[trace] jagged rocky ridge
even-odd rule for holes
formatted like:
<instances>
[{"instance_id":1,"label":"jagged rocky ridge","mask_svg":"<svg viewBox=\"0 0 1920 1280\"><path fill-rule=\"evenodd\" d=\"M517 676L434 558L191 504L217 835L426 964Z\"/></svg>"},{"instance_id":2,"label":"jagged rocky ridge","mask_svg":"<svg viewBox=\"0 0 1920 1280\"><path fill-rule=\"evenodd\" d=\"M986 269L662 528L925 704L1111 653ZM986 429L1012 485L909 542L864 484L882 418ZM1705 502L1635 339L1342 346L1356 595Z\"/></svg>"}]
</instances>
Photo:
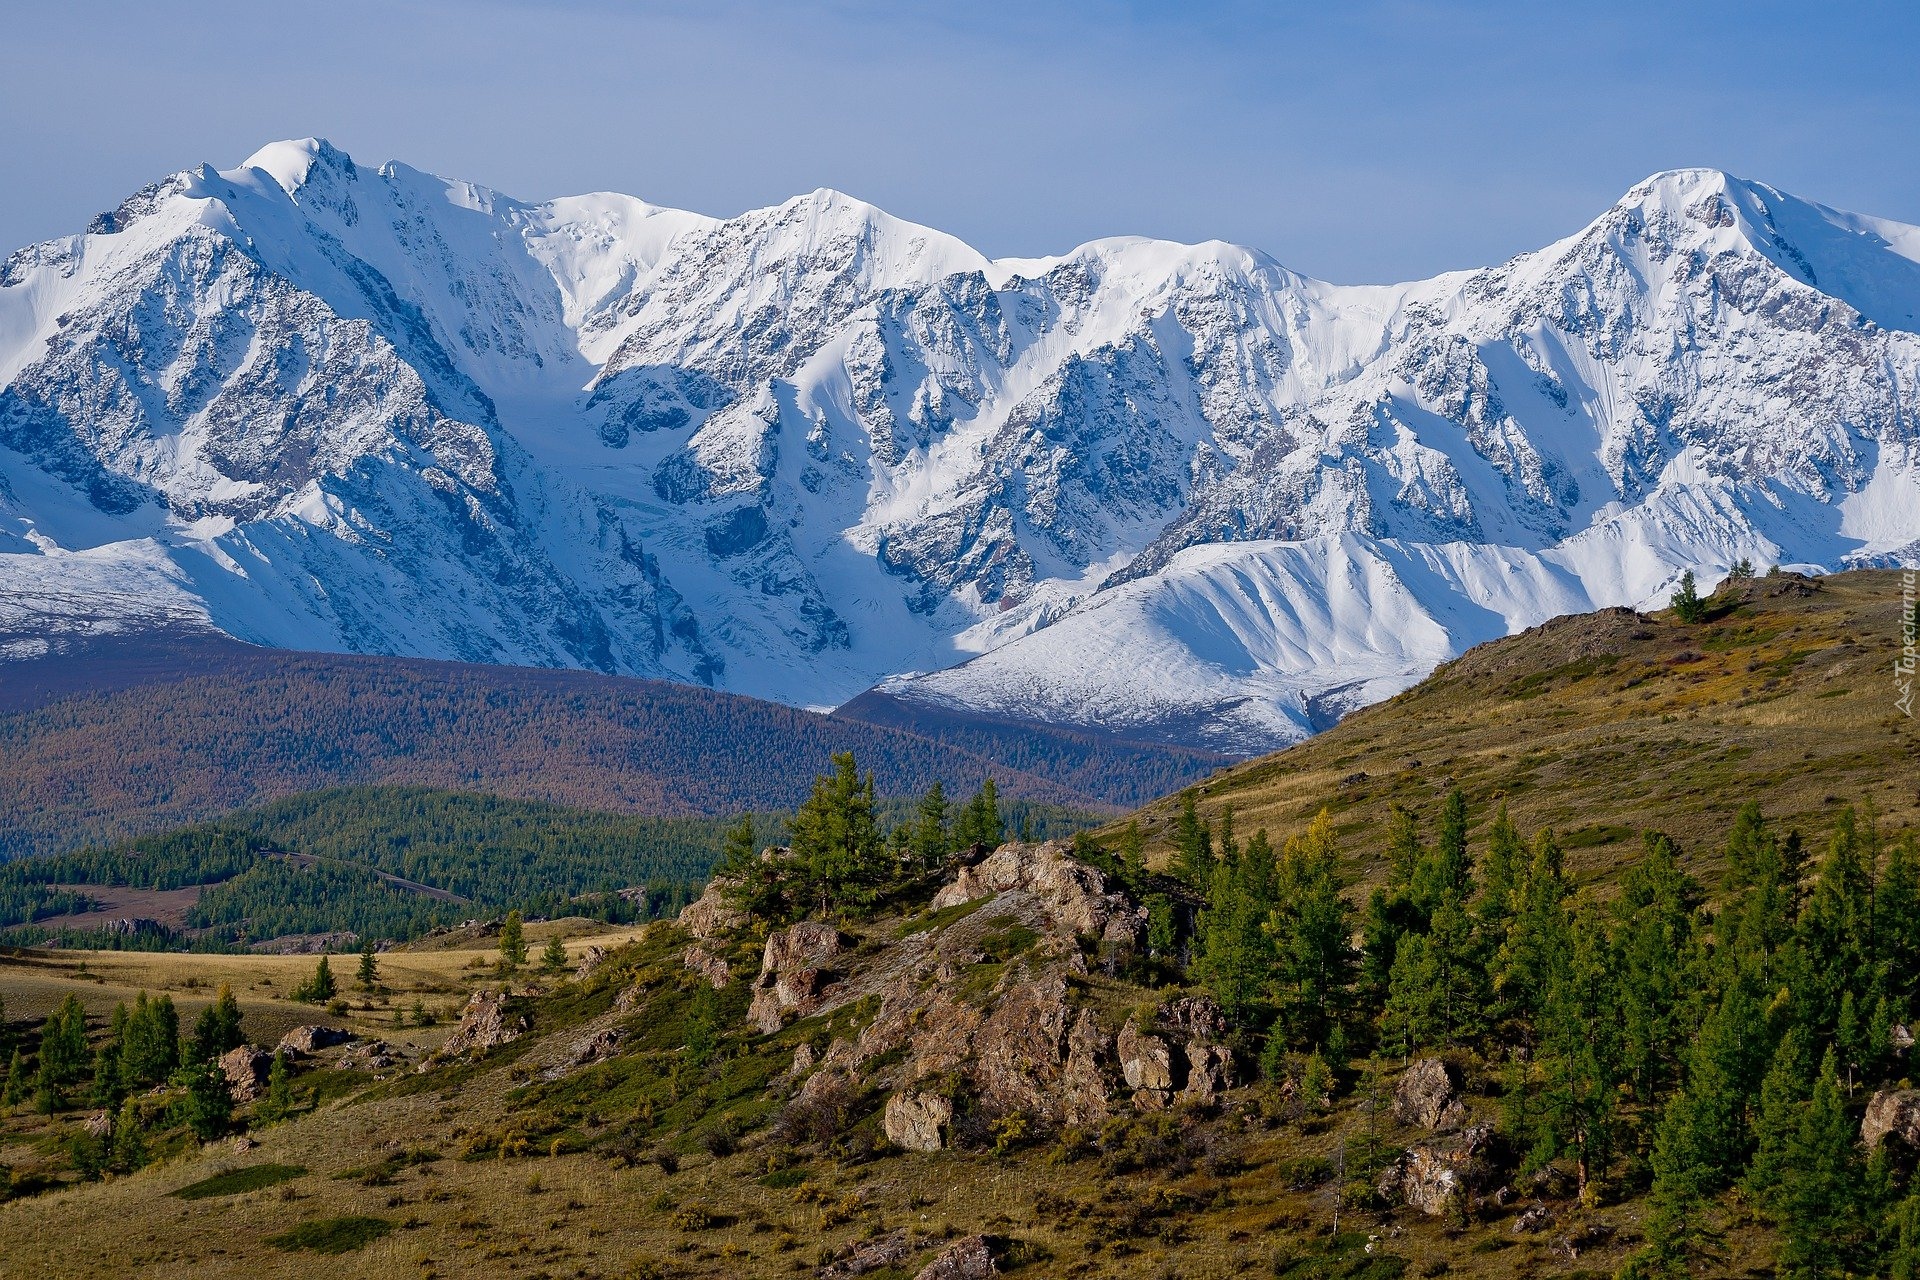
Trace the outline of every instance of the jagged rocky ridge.
<instances>
[{"instance_id":1,"label":"jagged rocky ridge","mask_svg":"<svg viewBox=\"0 0 1920 1280\"><path fill-rule=\"evenodd\" d=\"M67 633L195 623L270 645L574 666L695 681L802 705L836 705L876 683L903 700L1251 751L1283 743L1406 684L1469 645L1568 611L1662 601L1684 566L1711 580L1738 559L1824 568L1919 561L1920 229L1828 209L1712 170L1658 174L1571 238L1503 265L1400 286L1333 287L1233 245L1100 240L1057 258L989 261L958 241L827 190L722 221L604 194L529 204L392 163L372 170L311 139L268 146L235 170L191 169L147 188L76 236L20 250L0 265L0 649L35 653Z\"/></svg>"}]
</instances>

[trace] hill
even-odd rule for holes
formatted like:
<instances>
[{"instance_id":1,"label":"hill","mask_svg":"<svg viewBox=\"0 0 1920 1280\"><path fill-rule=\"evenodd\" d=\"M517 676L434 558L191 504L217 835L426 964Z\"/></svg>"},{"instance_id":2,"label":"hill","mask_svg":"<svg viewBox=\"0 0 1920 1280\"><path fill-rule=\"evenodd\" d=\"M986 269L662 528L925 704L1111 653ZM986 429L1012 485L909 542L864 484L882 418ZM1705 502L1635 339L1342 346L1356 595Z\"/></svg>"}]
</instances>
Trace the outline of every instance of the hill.
<instances>
[{"instance_id":1,"label":"hill","mask_svg":"<svg viewBox=\"0 0 1920 1280\"><path fill-rule=\"evenodd\" d=\"M901 728L823 715L688 685L571 671L261 649L213 636L177 633L97 639L39 659L0 667L0 855L64 850L203 820L296 793L347 785L405 785L478 792L612 813L691 817L792 810L832 753L851 749L874 774L882 795L917 795L936 779L960 795L991 775L1008 797L1109 812L1211 772L1225 757L1032 729L950 744Z\"/></svg>"},{"instance_id":2,"label":"hill","mask_svg":"<svg viewBox=\"0 0 1920 1280\"><path fill-rule=\"evenodd\" d=\"M1888 571L1859 571L1812 579L1788 574L1732 581L1710 598L1706 620L1686 624L1669 611L1644 615L1623 608L1561 618L1512 637L1478 646L1411 690L1353 714L1306 743L1223 771L1195 790L1200 814L1216 818L1231 807L1238 829L1295 830L1327 807L1363 877L1377 880L1393 805L1432 812L1449 787L1461 788L1477 830L1504 804L1523 828L1554 827L1579 879L1605 878L1638 853L1642 829L1656 824L1698 859L1697 873L1715 876L1718 846L1736 810L1753 800L1781 827L1822 833L1845 805L1870 806L1887 832L1920 829L1920 725L1897 708L1893 665L1901 647L1902 574ZM1169 796L1140 814L1151 843L1172 842L1181 802Z\"/></svg>"}]
</instances>

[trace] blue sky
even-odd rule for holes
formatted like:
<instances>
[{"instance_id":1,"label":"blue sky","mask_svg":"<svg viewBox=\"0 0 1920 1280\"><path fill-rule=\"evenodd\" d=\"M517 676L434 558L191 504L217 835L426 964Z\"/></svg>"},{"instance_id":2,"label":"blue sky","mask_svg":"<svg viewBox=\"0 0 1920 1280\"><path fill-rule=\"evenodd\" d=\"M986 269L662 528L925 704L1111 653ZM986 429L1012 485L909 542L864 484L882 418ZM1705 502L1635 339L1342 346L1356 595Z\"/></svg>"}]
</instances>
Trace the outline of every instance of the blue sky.
<instances>
[{"instance_id":1,"label":"blue sky","mask_svg":"<svg viewBox=\"0 0 1920 1280\"><path fill-rule=\"evenodd\" d=\"M599 0L337 0L324 4L96 0L84 6L0 0L0 250L79 229L92 214L162 174L206 160L228 168L274 137L326 135L366 163L392 158L531 198L603 188L722 215L830 185L962 236L989 254L1043 254L1109 233L1228 239L1261 247L1296 269L1341 282L1399 280L1496 261L1574 230L1650 171L1712 165L1844 208L1920 223L1920 5L1698 0L1590 5L1336 1L1309 5L1038 0L634 3Z\"/></svg>"}]
</instances>

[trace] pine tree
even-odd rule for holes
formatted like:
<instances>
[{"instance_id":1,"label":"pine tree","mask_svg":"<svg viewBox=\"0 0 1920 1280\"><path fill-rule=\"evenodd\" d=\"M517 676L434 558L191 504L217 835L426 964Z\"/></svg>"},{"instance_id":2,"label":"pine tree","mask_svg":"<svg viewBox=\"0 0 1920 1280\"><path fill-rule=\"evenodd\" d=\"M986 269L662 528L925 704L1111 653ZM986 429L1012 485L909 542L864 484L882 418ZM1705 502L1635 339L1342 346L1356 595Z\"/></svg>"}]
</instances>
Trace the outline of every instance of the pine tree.
<instances>
[{"instance_id":1,"label":"pine tree","mask_svg":"<svg viewBox=\"0 0 1920 1280\"><path fill-rule=\"evenodd\" d=\"M1688 1051L1685 1086L1669 1100L1658 1134L1656 1173L1663 1167L1669 1180L1683 1179L1702 1196L1720 1190L1746 1164L1754 1143L1748 1101L1759 1089L1766 1066L1769 1036L1763 1010L1749 979L1742 975L1730 982L1700 1028Z\"/></svg>"},{"instance_id":2,"label":"pine tree","mask_svg":"<svg viewBox=\"0 0 1920 1280\"><path fill-rule=\"evenodd\" d=\"M63 1091L84 1078L91 1056L87 1042L84 1010L77 996L69 994L58 1005L43 1025L36 1080L36 1103L44 1112L58 1108Z\"/></svg>"},{"instance_id":3,"label":"pine tree","mask_svg":"<svg viewBox=\"0 0 1920 1280\"><path fill-rule=\"evenodd\" d=\"M774 926L786 925L804 909L796 900L798 891L794 881L795 866L792 859L764 857L758 842L753 816L749 812L727 830L722 857L713 875L723 884L726 897L750 916Z\"/></svg>"},{"instance_id":4,"label":"pine tree","mask_svg":"<svg viewBox=\"0 0 1920 1280\"><path fill-rule=\"evenodd\" d=\"M120 1107L112 1130L110 1159L114 1166L124 1171L135 1171L147 1163L147 1147L136 1104L130 1097Z\"/></svg>"},{"instance_id":5,"label":"pine tree","mask_svg":"<svg viewBox=\"0 0 1920 1280\"><path fill-rule=\"evenodd\" d=\"M0 1094L0 1102L9 1107L20 1106L31 1094L31 1084L22 1052L17 1046L12 1054L3 1090Z\"/></svg>"},{"instance_id":6,"label":"pine tree","mask_svg":"<svg viewBox=\"0 0 1920 1280\"><path fill-rule=\"evenodd\" d=\"M369 937L364 940L360 949L356 980L363 991L372 991L378 983L378 957L373 939Z\"/></svg>"},{"instance_id":7,"label":"pine tree","mask_svg":"<svg viewBox=\"0 0 1920 1280\"><path fill-rule=\"evenodd\" d=\"M872 903L891 874L885 847L875 816L873 779L870 773L862 780L852 753L838 753L832 757L833 773L816 778L813 790L790 824L792 858L805 882L805 899L824 916L832 906L857 911Z\"/></svg>"},{"instance_id":8,"label":"pine tree","mask_svg":"<svg viewBox=\"0 0 1920 1280\"><path fill-rule=\"evenodd\" d=\"M1429 918L1445 902L1464 903L1472 891L1469 859L1467 851L1467 814L1464 796L1457 787L1450 791L1443 804L1436 844L1431 850L1421 851L1415 842L1415 861L1411 877L1410 893L1416 908L1423 917Z\"/></svg>"},{"instance_id":9,"label":"pine tree","mask_svg":"<svg viewBox=\"0 0 1920 1280\"><path fill-rule=\"evenodd\" d=\"M201 1142L210 1142L225 1133L230 1123L233 1103L228 1079L218 1063L206 1062L183 1067L174 1077L175 1083L185 1087L186 1097L179 1107L180 1118Z\"/></svg>"},{"instance_id":10,"label":"pine tree","mask_svg":"<svg viewBox=\"0 0 1920 1280\"><path fill-rule=\"evenodd\" d=\"M1003 842L1003 825L998 807L997 788L992 779L987 778L980 789L962 808L953 825L952 842L954 849L965 850L977 847L989 850L996 848Z\"/></svg>"},{"instance_id":11,"label":"pine tree","mask_svg":"<svg viewBox=\"0 0 1920 1280\"><path fill-rule=\"evenodd\" d=\"M169 994L151 1000L144 991L138 993L120 1040L119 1069L121 1079L129 1090L163 1084L179 1064L180 1036L178 1014Z\"/></svg>"},{"instance_id":12,"label":"pine tree","mask_svg":"<svg viewBox=\"0 0 1920 1280\"><path fill-rule=\"evenodd\" d=\"M1619 977L1624 1066L1636 1097L1644 1105L1653 1105L1674 1079L1688 1031L1686 1013L1697 960L1694 941L1695 910L1700 899L1699 886L1679 868L1677 848L1663 835L1648 833L1642 858L1622 876L1620 893L1613 906L1613 933L1621 962Z\"/></svg>"},{"instance_id":13,"label":"pine tree","mask_svg":"<svg viewBox=\"0 0 1920 1280\"><path fill-rule=\"evenodd\" d=\"M564 970L568 963L568 952L560 936L556 934L549 938L542 952L541 967L545 973L554 974Z\"/></svg>"},{"instance_id":14,"label":"pine tree","mask_svg":"<svg viewBox=\"0 0 1920 1280\"><path fill-rule=\"evenodd\" d=\"M1130 884L1136 886L1142 883L1146 875L1145 842L1137 819L1130 819L1119 837L1119 850L1121 866Z\"/></svg>"},{"instance_id":15,"label":"pine tree","mask_svg":"<svg viewBox=\"0 0 1920 1280\"><path fill-rule=\"evenodd\" d=\"M1324 808L1301 835L1290 837L1273 875L1266 926L1276 958L1273 968L1278 1031L1294 1046L1322 1050L1332 1044L1347 1002L1351 978L1350 913L1342 893L1338 851L1330 815Z\"/></svg>"},{"instance_id":16,"label":"pine tree","mask_svg":"<svg viewBox=\"0 0 1920 1280\"><path fill-rule=\"evenodd\" d=\"M924 869L935 869L944 862L951 850L950 821L950 807L940 781L935 779L917 804L909 846L914 859Z\"/></svg>"},{"instance_id":17,"label":"pine tree","mask_svg":"<svg viewBox=\"0 0 1920 1280\"><path fill-rule=\"evenodd\" d=\"M523 918L518 909L509 911L502 926L498 946L502 966L510 969L525 964L528 952L524 934Z\"/></svg>"},{"instance_id":18,"label":"pine tree","mask_svg":"<svg viewBox=\"0 0 1920 1280\"><path fill-rule=\"evenodd\" d=\"M262 1124L272 1124L284 1119L291 1114L293 1106L289 1071L285 1052L276 1050L270 1069L266 1094L255 1107L255 1116Z\"/></svg>"},{"instance_id":19,"label":"pine tree","mask_svg":"<svg viewBox=\"0 0 1920 1280\"><path fill-rule=\"evenodd\" d=\"M1858 1216L1862 1179L1854 1144L1855 1130L1845 1111L1835 1056L1830 1049L1824 1059L1810 1099L1801 1114L1780 1187L1782 1236L1781 1274L1793 1280L1842 1275L1848 1270L1860 1227Z\"/></svg>"},{"instance_id":20,"label":"pine tree","mask_svg":"<svg viewBox=\"0 0 1920 1280\"><path fill-rule=\"evenodd\" d=\"M1528 1023L1537 1020L1557 974L1570 949L1570 925L1565 903L1568 891L1563 872L1561 852L1550 831L1537 835L1526 872L1514 895L1515 913L1508 925L1506 941L1494 959L1492 987L1504 1013Z\"/></svg>"},{"instance_id":21,"label":"pine tree","mask_svg":"<svg viewBox=\"0 0 1920 1280\"><path fill-rule=\"evenodd\" d=\"M222 983L215 1000L197 1019L192 1042L192 1056L199 1061L215 1060L228 1051L245 1043L240 1011L230 985Z\"/></svg>"},{"instance_id":22,"label":"pine tree","mask_svg":"<svg viewBox=\"0 0 1920 1280\"><path fill-rule=\"evenodd\" d=\"M1780 1195L1797 1138L1801 1109L1807 1100L1815 1070L1808 1035L1803 1027L1791 1026L1776 1048L1762 1085L1753 1122L1754 1154L1742 1183L1744 1194L1768 1217L1777 1221L1785 1209Z\"/></svg>"},{"instance_id":23,"label":"pine tree","mask_svg":"<svg viewBox=\"0 0 1920 1280\"><path fill-rule=\"evenodd\" d=\"M1537 1105L1539 1120L1531 1162L1536 1166L1565 1152L1574 1158L1578 1193L1585 1202L1591 1183L1605 1172L1612 1158L1620 1077L1617 994L1613 977L1618 960L1598 916L1588 910L1569 920L1570 945L1563 960L1555 964L1539 1017L1541 1090Z\"/></svg>"},{"instance_id":24,"label":"pine tree","mask_svg":"<svg viewBox=\"0 0 1920 1280\"><path fill-rule=\"evenodd\" d=\"M1698 595L1695 577L1691 569L1683 572L1677 588L1670 599L1670 606L1679 622L1693 624L1703 621L1706 615L1706 602Z\"/></svg>"},{"instance_id":25,"label":"pine tree","mask_svg":"<svg viewBox=\"0 0 1920 1280\"><path fill-rule=\"evenodd\" d=\"M1208 892L1214 859L1211 825L1200 818L1197 808L1197 793L1190 788L1181 794L1181 808L1176 819L1174 872L1203 893Z\"/></svg>"},{"instance_id":26,"label":"pine tree","mask_svg":"<svg viewBox=\"0 0 1920 1280\"><path fill-rule=\"evenodd\" d=\"M1496 954L1505 941L1507 925L1514 911L1513 893L1526 870L1528 855L1519 832L1503 803L1488 829L1486 854L1480 867L1481 879L1480 893L1475 902L1476 930L1488 955Z\"/></svg>"},{"instance_id":27,"label":"pine tree","mask_svg":"<svg viewBox=\"0 0 1920 1280\"><path fill-rule=\"evenodd\" d=\"M1266 927L1273 894L1274 864L1265 832L1259 830L1249 842L1245 850L1216 867L1209 906L1204 915L1203 937L1195 967L1197 976L1204 982L1231 1022L1243 1022L1259 999L1272 963L1272 946Z\"/></svg>"}]
</instances>

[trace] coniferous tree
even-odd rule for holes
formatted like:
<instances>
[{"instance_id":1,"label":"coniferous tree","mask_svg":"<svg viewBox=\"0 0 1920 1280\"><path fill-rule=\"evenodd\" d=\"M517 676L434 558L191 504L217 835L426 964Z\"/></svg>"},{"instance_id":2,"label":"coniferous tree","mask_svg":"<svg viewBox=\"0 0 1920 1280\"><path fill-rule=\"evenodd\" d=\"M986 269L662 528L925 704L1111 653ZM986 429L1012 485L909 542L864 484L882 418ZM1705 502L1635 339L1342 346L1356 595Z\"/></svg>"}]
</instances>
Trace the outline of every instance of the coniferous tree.
<instances>
[{"instance_id":1,"label":"coniferous tree","mask_svg":"<svg viewBox=\"0 0 1920 1280\"><path fill-rule=\"evenodd\" d=\"M144 1133L134 1099L128 1098L120 1105L111 1133L111 1162L116 1168L131 1172L147 1164L147 1149Z\"/></svg>"},{"instance_id":2,"label":"coniferous tree","mask_svg":"<svg viewBox=\"0 0 1920 1280\"><path fill-rule=\"evenodd\" d=\"M1119 852L1121 867L1132 885L1138 885L1143 882L1146 872L1145 841L1137 820L1130 818L1119 839Z\"/></svg>"},{"instance_id":3,"label":"coniferous tree","mask_svg":"<svg viewBox=\"0 0 1920 1280\"><path fill-rule=\"evenodd\" d=\"M1568 892L1560 849L1549 830L1537 835L1526 871L1514 895L1515 912L1508 925L1506 941L1494 959L1493 987L1503 1012L1528 1024L1536 1022L1543 1009L1559 965L1563 963L1570 945L1570 925L1565 903Z\"/></svg>"},{"instance_id":4,"label":"coniferous tree","mask_svg":"<svg viewBox=\"0 0 1920 1280\"><path fill-rule=\"evenodd\" d=\"M1642 858L1622 875L1620 893L1613 906L1613 932L1621 963L1619 976L1624 1068L1637 1100L1651 1107L1675 1078L1689 1030L1687 1015L1690 991L1698 976L1694 936L1695 914L1700 895L1698 885L1679 868L1677 848L1664 835L1648 833Z\"/></svg>"},{"instance_id":5,"label":"coniferous tree","mask_svg":"<svg viewBox=\"0 0 1920 1280\"><path fill-rule=\"evenodd\" d=\"M276 1049L269 1072L267 1092L255 1108L255 1116L262 1124L272 1124L284 1119L291 1114L293 1106L290 1077L285 1051Z\"/></svg>"},{"instance_id":6,"label":"coniferous tree","mask_svg":"<svg viewBox=\"0 0 1920 1280\"><path fill-rule=\"evenodd\" d=\"M378 957L373 939L369 937L364 939L360 950L357 971L357 981L363 991L372 991L378 982Z\"/></svg>"},{"instance_id":7,"label":"coniferous tree","mask_svg":"<svg viewBox=\"0 0 1920 1280\"><path fill-rule=\"evenodd\" d=\"M1670 599L1670 606L1678 620L1684 623L1693 624L1704 620L1706 613L1706 603L1698 594L1695 577L1692 569L1684 571L1677 587Z\"/></svg>"},{"instance_id":8,"label":"coniferous tree","mask_svg":"<svg viewBox=\"0 0 1920 1280\"><path fill-rule=\"evenodd\" d=\"M1206 985L1230 1020L1243 1022L1258 1001L1272 965L1273 947L1266 927L1274 893L1274 859L1264 830L1256 832L1245 848L1216 867L1195 973Z\"/></svg>"},{"instance_id":9,"label":"coniferous tree","mask_svg":"<svg viewBox=\"0 0 1920 1280\"><path fill-rule=\"evenodd\" d=\"M1273 944L1277 1029L1292 1046L1320 1051L1335 1043L1347 998L1351 975L1349 910L1342 893L1338 850L1330 815L1324 808L1301 835L1290 837L1274 874L1266 927Z\"/></svg>"},{"instance_id":10,"label":"coniferous tree","mask_svg":"<svg viewBox=\"0 0 1920 1280\"><path fill-rule=\"evenodd\" d=\"M84 1078L91 1057L87 1042L84 1010L77 996L68 994L47 1018L42 1030L36 1080L37 1103L43 1111L51 1111L59 1105L63 1091Z\"/></svg>"},{"instance_id":11,"label":"coniferous tree","mask_svg":"<svg viewBox=\"0 0 1920 1280\"><path fill-rule=\"evenodd\" d=\"M1824 1059L1810 1099L1801 1111L1779 1190L1782 1235L1781 1274L1791 1280L1810 1280L1846 1274L1859 1241L1862 1180L1855 1147L1856 1130L1846 1113L1835 1057L1830 1049Z\"/></svg>"},{"instance_id":12,"label":"coniferous tree","mask_svg":"<svg viewBox=\"0 0 1920 1280\"><path fill-rule=\"evenodd\" d=\"M559 935L555 934L549 938L542 952L541 969L549 974L558 973L567 967L568 953L564 943Z\"/></svg>"},{"instance_id":13,"label":"coniferous tree","mask_svg":"<svg viewBox=\"0 0 1920 1280\"><path fill-rule=\"evenodd\" d=\"M950 809L942 784L936 778L918 802L909 843L912 854L919 866L925 869L936 868L944 862L951 850Z\"/></svg>"},{"instance_id":14,"label":"coniferous tree","mask_svg":"<svg viewBox=\"0 0 1920 1280\"><path fill-rule=\"evenodd\" d=\"M508 911L502 927L498 945L502 965L508 968L516 968L526 962L528 952L524 934L523 917L518 909Z\"/></svg>"},{"instance_id":15,"label":"coniferous tree","mask_svg":"<svg viewBox=\"0 0 1920 1280\"><path fill-rule=\"evenodd\" d=\"M1486 854L1480 865L1480 891L1475 903L1476 930L1489 957L1496 955L1505 941L1507 924L1513 914L1515 889L1525 873L1528 860L1527 848L1503 803L1488 829Z\"/></svg>"},{"instance_id":16,"label":"coniferous tree","mask_svg":"<svg viewBox=\"0 0 1920 1280\"><path fill-rule=\"evenodd\" d=\"M962 850L979 847L991 850L1003 843L1003 825L998 806L997 787L990 776L983 783L980 789L962 808L953 825L952 840L954 848Z\"/></svg>"},{"instance_id":17,"label":"coniferous tree","mask_svg":"<svg viewBox=\"0 0 1920 1280\"><path fill-rule=\"evenodd\" d=\"M890 874L885 846L875 818L873 780L870 773L862 780L852 753L838 753L832 757L833 773L816 778L812 793L795 815L791 826L793 862L806 884L805 901L824 916L831 907L859 910L871 903Z\"/></svg>"},{"instance_id":18,"label":"coniferous tree","mask_svg":"<svg viewBox=\"0 0 1920 1280\"><path fill-rule=\"evenodd\" d=\"M180 1036L178 1014L169 994L150 1000L143 990L137 996L120 1039L119 1074L126 1089L140 1089L164 1083L179 1064Z\"/></svg>"},{"instance_id":19,"label":"coniferous tree","mask_svg":"<svg viewBox=\"0 0 1920 1280\"><path fill-rule=\"evenodd\" d=\"M1203 893L1210 890L1210 877L1214 860L1213 835L1210 825L1198 815L1196 792L1191 788L1181 793L1181 806L1176 820L1174 872Z\"/></svg>"},{"instance_id":20,"label":"coniferous tree","mask_svg":"<svg viewBox=\"0 0 1920 1280\"><path fill-rule=\"evenodd\" d=\"M1551 975L1539 1018L1541 1091L1537 1106L1538 1121L1530 1164L1538 1165L1563 1153L1574 1160L1578 1193L1585 1202L1591 1185L1610 1165L1614 1145L1621 1074L1618 1037L1618 1009L1614 975L1617 959L1598 914L1588 911L1573 917L1567 929L1571 944L1564 956L1550 967Z\"/></svg>"},{"instance_id":21,"label":"coniferous tree","mask_svg":"<svg viewBox=\"0 0 1920 1280\"><path fill-rule=\"evenodd\" d=\"M0 1102L9 1107L18 1106L26 1100L31 1092L31 1083L22 1052L17 1046L12 1053L3 1091L0 1091Z\"/></svg>"},{"instance_id":22,"label":"coniferous tree","mask_svg":"<svg viewBox=\"0 0 1920 1280\"><path fill-rule=\"evenodd\" d=\"M230 985L223 983L219 988L214 1002L204 1010L196 1021L192 1044L192 1057L201 1061L217 1059L226 1052L245 1043L241 1013Z\"/></svg>"},{"instance_id":23,"label":"coniferous tree","mask_svg":"<svg viewBox=\"0 0 1920 1280\"><path fill-rule=\"evenodd\" d=\"M1753 1121L1754 1152L1741 1186L1746 1196L1766 1216L1776 1221L1784 1211L1781 1192L1797 1139L1801 1110L1810 1095L1815 1070L1810 1039L1804 1027L1790 1026L1774 1052L1762 1085Z\"/></svg>"},{"instance_id":24,"label":"coniferous tree","mask_svg":"<svg viewBox=\"0 0 1920 1280\"><path fill-rule=\"evenodd\" d=\"M233 1103L230 1087L226 1075L217 1062L204 1062L182 1067L173 1078L175 1083L185 1087L185 1097L179 1106L179 1117L201 1142L210 1142L225 1133L230 1123Z\"/></svg>"}]
</instances>

